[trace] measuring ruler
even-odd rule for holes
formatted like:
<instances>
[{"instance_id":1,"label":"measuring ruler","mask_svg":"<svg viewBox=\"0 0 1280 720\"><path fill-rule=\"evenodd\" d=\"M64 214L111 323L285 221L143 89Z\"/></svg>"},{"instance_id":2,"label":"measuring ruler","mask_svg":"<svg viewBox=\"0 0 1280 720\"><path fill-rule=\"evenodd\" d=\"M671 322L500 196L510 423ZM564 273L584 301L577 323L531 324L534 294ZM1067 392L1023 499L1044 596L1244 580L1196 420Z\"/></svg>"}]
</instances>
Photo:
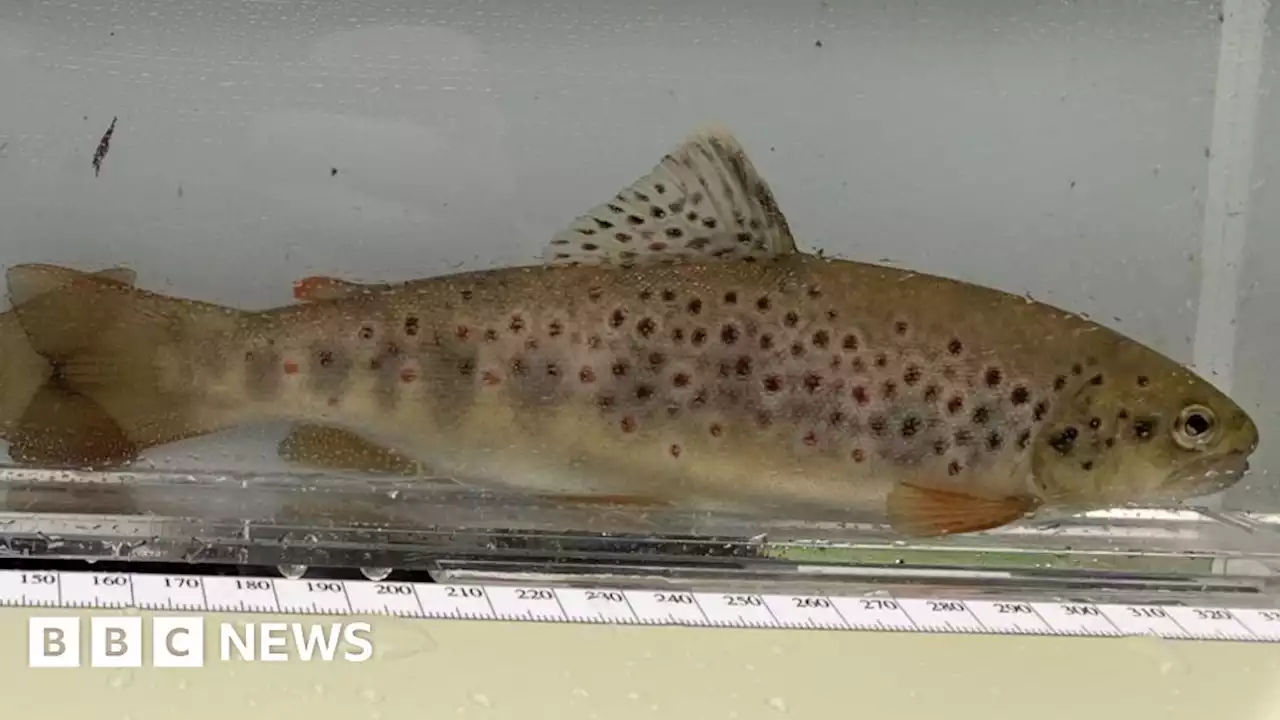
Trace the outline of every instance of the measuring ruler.
<instances>
[{"instance_id":1,"label":"measuring ruler","mask_svg":"<svg viewBox=\"0 0 1280 720\"><path fill-rule=\"evenodd\" d=\"M1208 607L1038 601L808 595L674 590L390 582L88 572L2 570L0 574L0 605L47 608L133 608L156 611L277 613L311 615L392 615L412 618L707 627L1106 637L1155 636L1168 639L1261 642L1280 642L1280 609Z\"/></svg>"}]
</instances>

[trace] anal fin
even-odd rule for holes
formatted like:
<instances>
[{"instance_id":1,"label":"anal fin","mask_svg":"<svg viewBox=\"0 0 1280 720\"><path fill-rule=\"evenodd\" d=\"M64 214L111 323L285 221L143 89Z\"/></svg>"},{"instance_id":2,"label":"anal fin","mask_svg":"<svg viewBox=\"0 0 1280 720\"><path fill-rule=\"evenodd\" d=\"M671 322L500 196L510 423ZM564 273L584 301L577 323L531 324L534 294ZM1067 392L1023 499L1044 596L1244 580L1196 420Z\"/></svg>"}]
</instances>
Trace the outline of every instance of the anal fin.
<instances>
[{"instance_id":1,"label":"anal fin","mask_svg":"<svg viewBox=\"0 0 1280 720\"><path fill-rule=\"evenodd\" d=\"M896 532L919 537L931 537L988 530L1011 523L1027 515L1037 507L1037 501L1028 497L1012 497L1000 499L988 499L960 493L931 489L899 483L890 491L887 508L890 524Z\"/></svg>"},{"instance_id":2,"label":"anal fin","mask_svg":"<svg viewBox=\"0 0 1280 720\"><path fill-rule=\"evenodd\" d=\"M394 451L371 442L353 433L333 427L314 425L298 425L278 445L278 455L289 462L304 466L325 469L341 469L359 472L413 476L424 476L429 474L425 466Z\"/></svg>"}]
</instances>

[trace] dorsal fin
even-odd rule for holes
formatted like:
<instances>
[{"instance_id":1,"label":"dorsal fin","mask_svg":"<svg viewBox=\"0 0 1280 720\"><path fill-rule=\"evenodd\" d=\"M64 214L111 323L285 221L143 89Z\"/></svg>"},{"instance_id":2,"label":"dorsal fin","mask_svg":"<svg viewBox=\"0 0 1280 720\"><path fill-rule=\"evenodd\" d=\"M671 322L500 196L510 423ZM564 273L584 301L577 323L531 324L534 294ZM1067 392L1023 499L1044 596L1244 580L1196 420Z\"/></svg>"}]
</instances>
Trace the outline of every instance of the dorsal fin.
<instances>
[{"instance_id":1,"label":"dorsal fin","mask_svg":"<svg viewBox=\"0 0 1280 720\"><path fill-rule=\"evenodd\" d=\"M628 266L644 263L689 260L758 260L797 252L796 242L771 190L731 133L718 125L699 128L649 172L608 201L596 206L553 237L544 250L544 261L549 264L605 265Z\"/></svg>"}]
</instances>

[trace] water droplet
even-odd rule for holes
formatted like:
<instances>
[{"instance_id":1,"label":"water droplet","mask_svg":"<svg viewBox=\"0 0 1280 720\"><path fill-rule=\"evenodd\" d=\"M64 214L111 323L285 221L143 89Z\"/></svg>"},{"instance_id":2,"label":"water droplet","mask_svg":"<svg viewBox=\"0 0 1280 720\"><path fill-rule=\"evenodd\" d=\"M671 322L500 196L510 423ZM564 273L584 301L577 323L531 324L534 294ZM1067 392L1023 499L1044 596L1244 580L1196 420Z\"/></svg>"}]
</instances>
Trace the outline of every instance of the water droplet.
<instances>
[{"instance_id":1,"label":"water droplet","mask_svg":"<svg viewBox=\"0 0 1280 720\"><path fill-rule=\"evenodd\" d=\"M640 695L635 692L630 692L627 696L628 699L632 701L637 701L640 699Z\"/></svg>"},{"instance_id":2,"label":"water droplet","mask_svg":"<svg viewBox=\"0 0 1280 720\"><path fill-rule=\"evenodd\" d=\"M361 567L360 572L370 581L378 582L386 579L392 572L392 568L385 568Z\"/></svg>"},{"instance_id":3,"label":"water droplet","mask_svg":"<svg viewBox=\"0 0 1280 720\"><path fill-rule=\"evenodd\" d=\"M376 703L381 700L381 696L374 690L370 689L365 689L360 694L361 698L370 703Z\"/></svg>"},{"instance_id":4,"label":"water droplet","mask_svg":"<svg viewBox=\"0 0 1280 720\"><path fill-rule=\"evenodd\" d=\"M482 707L488 708L491 707L491 701L486 695L478 693L471 694L471 700L476 704Z\"/></svg>"},{"instance_id":5,"label":"water droplet","mask_svg":"<svg viewBox=\"0 0 1280 720\"><path fill-rule=\"evenodd\" d=\"M768 699L768 705L773 709L784 713L788 711L788 707L786 701L780 697L774 697Z\"/></svg>"},{"instance_id":6,"label":"water droplet","mask_svg":"<svg viewBox=\"0 0 1280 720\"><path fill-rule=\"evenodd\" d=\"M307 565L293 565L283 564L276 567L282 576L289 579L300 579L305 575L308 569Z\"/></svg>"}]
</instances>

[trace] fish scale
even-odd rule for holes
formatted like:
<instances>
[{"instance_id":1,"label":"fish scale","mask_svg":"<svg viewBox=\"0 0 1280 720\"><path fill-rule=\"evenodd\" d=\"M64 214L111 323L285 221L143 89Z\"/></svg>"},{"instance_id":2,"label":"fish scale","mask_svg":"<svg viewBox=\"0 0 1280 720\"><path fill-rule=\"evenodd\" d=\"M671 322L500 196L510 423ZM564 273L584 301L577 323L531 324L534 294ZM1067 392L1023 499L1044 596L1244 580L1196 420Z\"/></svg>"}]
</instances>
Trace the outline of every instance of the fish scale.
<instances>
[{"instance_id":1,"label":"fish scale","mask_svg":"<svg viewBox=\"0 0 1280 720\"><path fill-rule=\"evenodd\" d=\"M835 511L849 517L884 515L902 532L929 534L978 530L1011 522L1043 506L1079 509L1185 497L1234 483L1257 442L1257 429L1237 404L1183 367L1123 335L1059 309L970 283L799 252L773 195L732 135L711 129L696 133L646 176L552 237L544 265L480 271L378 286L326 280L307 304L256 312L232 310L60 274L44 265L10 270L10 287L34 297L19 314L36 347L63 360L68 381L136 433L212 431L250 422L277 420L337 428L466 483L536 494L766 513Z\"/></svg>"}]
</instances>

